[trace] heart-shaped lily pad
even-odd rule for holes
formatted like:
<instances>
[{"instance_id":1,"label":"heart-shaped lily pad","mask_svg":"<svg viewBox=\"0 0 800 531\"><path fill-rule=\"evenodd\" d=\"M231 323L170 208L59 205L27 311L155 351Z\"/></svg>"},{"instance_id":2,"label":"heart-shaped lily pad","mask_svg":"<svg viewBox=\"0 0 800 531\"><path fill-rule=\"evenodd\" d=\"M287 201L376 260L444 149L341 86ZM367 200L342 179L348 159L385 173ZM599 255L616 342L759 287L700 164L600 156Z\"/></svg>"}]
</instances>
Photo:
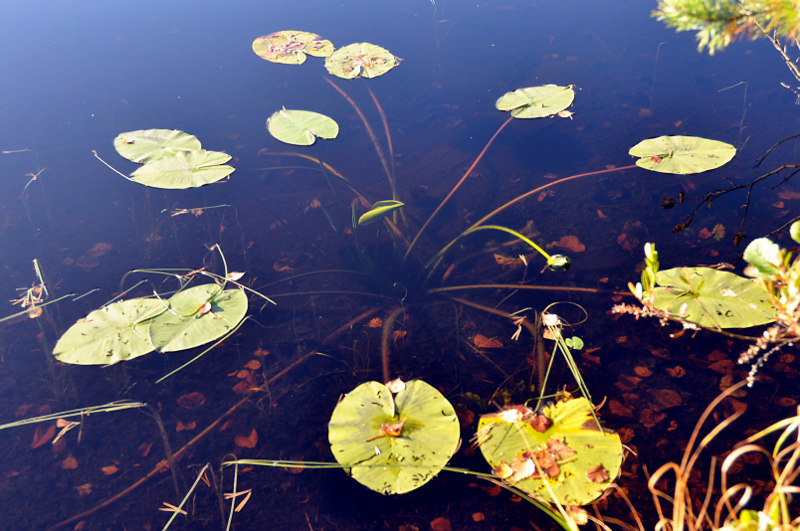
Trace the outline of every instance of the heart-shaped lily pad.
<instances>
[{"instance_id":1,"label":"heart-shaped lily pad","mask_svg":"<svg viewBox=\"0 0 800 531\"><path fill-rule=\"evenodd\" d=\"M655 296L653 304L656 308L666 311L685 320L709 328L744 328L764 324L775 320L776 314L774 307L768 302L768 295L764 289L753 281L729 272L705 267L681 267L659 271L656 276L657 286L653 290Z\"/></svg>"},{"instance_id":2,"label":"heart-shaped lily pad","mask_svg":"<svg viewBox=\"0 0 800 531\"><path fill-rule=\"evenodd\" d=\"M296 145L313 145L317 137L327 139L337 138L339 129L337 123L329 117L312 111L282 109L272 114L267 121L267 127L270 134L275 138L286 143Z\"/></svg>"},{"instance_id":3,"label":"heart-shaped lily pad","mask_svg":"<svg viewBox=\"0 0 800 531\"><path fill-rule=\"evenodd\" d=\"M162 301L152 298L138 298L118 301L93 311L70 327L59 339L53 351L54 358L66 363L85 365L106 365L135 358L155 350L149 334L149 320L167 310L167 305Z\"/></svg>"},{"instance_id":4,"label":"heart-shaped lily pad","mask_svg":"<svg viewBox=\"0 0 800 531\"><path fill-rule=\"evenodd\" d=\"M387 50L379 46L369 43L354 43L335 50L325 61L325 66L329 73L338 77L346 79L353 79L359 77L373 78L385 74L399 63L399 59L394 56Z\"/></svg>"},{"instance_id":5,"label":"heart-shaped lily pad","mask_svg":"<svg viewBox=\"0 0 800 531\"><path fill-rule=\"evenodd\" d=\"M182 151L167 157L162 157L147 163L132 173L130 177L133 181L150 187L166 189L183 189L197 187L219 181L235 171L233 167L225 164L232 156L222 152L202 150L192 151Z\"/></svg>"},{"instance_id":6,"label":"heart-shaped lily pad","mask_svg":"<svg viewBox=\"0 0 800 531\"><path fill-rule=\"evenodd\" d=\"M570 106L574 99L574 93L573 86L559 86L552 84L528 87L509 92L500 97L496 103L496 109L503 111L510 111L513 117L526 119L543 117L555 115Z\"/></svg>"},{"instance_id":7,"label":"heart-shaped lily pad","mask_svg":"<svg viewBox=\"0 0 800 531\"><path fill-rule=\"evenodd\" d=\"M256 38L252 45L253 51L260 57L268 61L277 63L298 65L304 63L306 59L306 54L318 57L328 57L333 51L333 46L330 41L321 39L319 35L302 31L285 30Z\"/></svg>"},{"instance_id":8,"label":"heart-shaped lily pad","mask_svg":"<svg viewBox=\"0 0 800 531\"><path fill-rule=\"evenodd\" d=\"M195 136L179 130L159 129L149 129L128 132L119 134L114 140L114 147L120 155L134 162L144 163L173 155L180 152L201 150L201 143Z\"/></svg>"},{"instance_id":9,"label":"heart-shaped lily pad","mask_svg":"<svg viewBox=\"0 0 800 531\"><path fill-rule=\"evenodd\" d=\"M512 406L500 412L482 416L479 422L477 440L484 457L493 468L495 475L531 495L549 502L554 501L551 492L562 505L584 505L599 497L618 475L623 457L622 446L619 436L608 431L601 432L592 416L592 405L586 398L573 398L545 407L538 413L525 406Z\"/></svg>"},{"instance_id":10,"label":"heart-shaped lily pad","mask_svg":"<svg viewBox=\"0 0 800 531\"><path fill-rule=\"evenodd\" d=\"M690 174L704 172L722 166L731 160L736 154L735 147L724 142L699 137L687 136L662 136L641 141L629 150L629 154L634 157L638 157L636 164L641 167L653 171L675 174Z\"/></svg>"},{"instance_id":11,"label":"heart-shaped lily pad","mask_svg":"<svg viewBox=\"0 0 800 531\"><path fill-rule=\"evenodd\" d=\"M414 490L429 481L445 466L456 450L459 439L459 423L453 407L438 390L420 380L412 380L394 397L386 386L375 381L363 383L342 398L334 410L329 425L329 439L334 456L339 463L349 469L354 479L373 490L385 494L400 494Z\"/></svg>"},{"instance_id":12,"label":"heart-shaped lily pad","mask_svg":"<svg viewBox=\"0 0 800 531\"><path fill-rule=\"evenodd\" d=\"M245 316L247 309L247 297L243 291L238 289L223 290L216 284L203 284L180 291L168 299L169 309L151 321L149 331L154 347L161 352L168 352L192 348L220 338L238 324Z\"/></svg>"}]
</instances>

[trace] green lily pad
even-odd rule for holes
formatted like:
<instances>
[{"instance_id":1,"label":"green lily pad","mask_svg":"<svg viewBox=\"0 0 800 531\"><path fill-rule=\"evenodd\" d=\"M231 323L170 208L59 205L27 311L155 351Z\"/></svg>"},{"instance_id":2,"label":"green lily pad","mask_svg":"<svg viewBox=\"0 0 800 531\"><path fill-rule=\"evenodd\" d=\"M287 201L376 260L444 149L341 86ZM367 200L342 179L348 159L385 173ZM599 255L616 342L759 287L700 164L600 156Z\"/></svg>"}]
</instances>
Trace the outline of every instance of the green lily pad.
<instances>
[{"instance_id":1,"label":"green lily pad","mask_svg":"<svg viewBox=\"0 0 800 531\"><path fill-rule=\"evenodd\" d=\"M653 289L655 297L653 303L655 307L690 322L709 328L745 328L768 323L775 320L776 314L774 307L769 304L767 292L753 281L729 272L703 267L681 267L660 271L656 275L657 287Z\"/></svg>"},{"instance_id":2,"label":"green lily pad","mask_svg":"<svg viewBox=\"0 0 800 531\"><path fill-rule=\"evenodd\" d=\"M180 152L201 150L201 142L194 136L179 130L159 129L149 129L122 133L114 139L114 147L121 156L138 163L143 163L174 155Z\"/></svg>"},{"instance_id":3,"label":"green lily pad","mask_svg":"<svg viewBox=\"0 0 800 531\"><path fill-rule=\"evenodd\" d=\"M373 78L385 74L399 63L399 59L382 47L368 43L354 43L335 50L325 61L325 66L329 73L335 76L346 79L353 79L359 77Z\"/></svg>"},{"instance_id":4,"label":"green lily pad","mask_svg":"<svg viewBox=\"0 0 800 531\"><path fill-rule=\"evenodd\" d=\"M429 481L445 466L456 450L459 439L459 423L452 405L434 388L421 380L411 380L394 398L385 385L372 381L360 385L340 400L333 412L329 425L329 439L334 456L340 464L350 469L353 478L370 489L385 494L401 494L414 490ZM393 426L395 435L385 435Z\"/></svg>"},{"instance_id":5,"label":"green lily pad","mask_svg":"<svg viewBox=\"0 0 800 531\"><path fill-rule=\"evenodd\" d=\"M559 86L551 84L540 86L527 87L506 93L497 100L496 105L497 110L504 111L511 111L512 117L524 119L540 118L554 115L570 106L574 99L574 93L573 86Z\"/></svg>"},{"instance_id":6,"label":"green lily pad","mask_svg":"<svg viewBox=\"0 0 800 531\"><path fill-rule=\"evenodd\" d=\"M800 221L795 221L790 227L790 235L793 240L797 243L800 243Z\"/></svg>"},{"instance_id":7,"label":"green lily pad","mask_svg":"<svg viewBox=\"0 0 800 531\"><path fill-rule=\"evenodd\" d=\"M392 211L404 206L404 203L394 200L387 200L383 201L379 201L373 204L371 209L359 217L358 224L360 226L368 225L380 220Z\"/></svg>"},{"instance_id":8,"label":"green lily pad","mask_svg":"<svg viewBox=\"0 0 800 531\"><path fill-rule=\"evenodd\" d=\"M151 321L149 331L152 342L156 350L168 352L192 348L218 339L237 325L245 316L247 309L247 297L243 291L238 289L223 290L216 284L203 284L180 291L168 299L169 309Z\"/></svg>"},{"instance_id":9,"label":"green lily pad","mask_svg":"<svg viewBox=\"0 0 800 531\"><path fill-rule=\"evenodd\" d=\"M781 264L782 255L780 246L767 238L759 238L749 243L743 254L744 259L758 270L760 274L767 276L773 276Z\"/></svg>"},{"instance_id":10,"label":"green lily pad","mask_svg":"<svg viewBox=\"0 0 800 531\"><path fill-rule=\"evenodd\" d=\"M334 51L333 45L330 41L321 39L319 35L307 32L286 30L256 38L252 45L253 51L260 57L270 62L299 65L305 62L307 54L317 57L327 57Z\"/></svg>"},{"instance_id":11,"label":"green lily pad","mask_svg":"<svg viewBox=\"0 0 800 531\"><path fill-rule=\"evenodd\" d=\"M328 139L336 138L339 130L337 123L329 117L312 111L282 109L272 114L267 121L267 127L270 134L275 138L286 143L296 145L313 145L317 137Z\"/></svg>"},{"instance_id":12,"label":"green lily pad","mask_svg":"<svg viewBox=\"0 0 800 531\"><path fill-rule=\"evenodd\" d=\"M609 431L601 432L591 414L592 406L586 398L574 398L546 407L538 414L526 406L512 406L500 412L481 416L478 427L477 440L484 458L494 469L494 474L534 497L550 502L554 501L550 491L562 505L578 506L587 504L599 497L619 474L623 455L621 442L618 435Z\"/></svg>"},{"instance_id":13,"label":"green lily pad","mask_svg":"<svg viewBox=\"0 0 800 531\"><path fill-rule=\"evenodd\" d=\"M153 351L155 347L150 338L148 330L150 319L166 311L167 305L161 300L150 298L138 298L116 302L92 312L77 322L60 337L53 351L54 358L66 363L85 365L106 365L135 358Z\"/></svg>"},{"instance_id":14,"label":"green lily pad","mask_svg":"<svg viewBox=\"0 0 800 531\"><path fill-rule=\"evenodd\" d=\"M183 189L197 187L218 181L230 175L236 169L224 163L230 160L231 156L222 152L201 150L191 151L182 151L169 156L150 161L131 174L132 181L151 187L167 189Z\"/></svg>"},{"instance_id":15,"label":"green lily pad","mask_svg":"<svg viewBox=\"0 0 800 531\"><path fill-rule=\"evenodd\" d=\"M685 136L663 136L642 141L629 150L629 154L634 157L639 157L635 164L641 167L653 171L675 174L690 174L704 172L722 166L731 160L736 153L735 147L724 142L699 137Z\"/></svg>"}]
</instances>

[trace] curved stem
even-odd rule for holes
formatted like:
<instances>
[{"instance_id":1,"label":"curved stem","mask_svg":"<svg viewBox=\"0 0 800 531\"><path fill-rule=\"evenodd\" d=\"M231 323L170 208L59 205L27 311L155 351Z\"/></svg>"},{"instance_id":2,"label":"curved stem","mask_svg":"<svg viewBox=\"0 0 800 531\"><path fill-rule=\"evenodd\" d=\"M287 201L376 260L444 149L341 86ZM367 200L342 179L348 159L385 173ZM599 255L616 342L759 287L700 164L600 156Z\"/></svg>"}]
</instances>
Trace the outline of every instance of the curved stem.
<instances>
[{"instance_id":1,"label":"curved stem","mask_svg":"<svg viewBox=\"0 0 800 531\"><path fill-rule=\"evenodd\" d=\"M393 200L397 200L397 193L392 171L373 130L366 118L355 102L344 90L339 87L325 76L325 81L330 84L333 88L343 96L353 108L363 123L383 167L391 188Z\"/></svg>"},{"instance_id":2,"label":"curved stem","mask_svg":"<svg viewBox=\"0 0 800 531\"><path fill-rule=\"evenodd\" d=\"M487 143L471 165L460 179L425 222L416 235L409 246L404 255L404 260L407 259L410 253L420 236L438 213L464 182L474 169L498 135L514 118L510 116L497 130Z\"/></svg>"},{"instance_id":3,"label":"curved stem","mask_svg":"<svg viewBox=\"0 0 800 531\"><path fill-rule=\"evenodd\" d=\"M437 253L428 263L426 267L433 265L434 269L441 259L442 256L460 239L488 220L512 205L532 195L555 185L579 178L635 168L636 164L627 166L619 167L578 174L556 180L536 188L518 196L497 208L474 223L462 233L457 236Z\"/></svg>"},{"instance_id":4,"label":"curved stem","mask_svg":"<svg viewBox=\"0 0 800 531\"><path fill-rule=\"evenodd\" d=\"M382 358L382 367L384 383L388 383L390 379L389 365L388 361L389 355L389 340L392 328L397 318L404 310L402 306L399 306L394 309L384 321L383 325L382 334L381 350Z\"/></svg>"}]
</instances>

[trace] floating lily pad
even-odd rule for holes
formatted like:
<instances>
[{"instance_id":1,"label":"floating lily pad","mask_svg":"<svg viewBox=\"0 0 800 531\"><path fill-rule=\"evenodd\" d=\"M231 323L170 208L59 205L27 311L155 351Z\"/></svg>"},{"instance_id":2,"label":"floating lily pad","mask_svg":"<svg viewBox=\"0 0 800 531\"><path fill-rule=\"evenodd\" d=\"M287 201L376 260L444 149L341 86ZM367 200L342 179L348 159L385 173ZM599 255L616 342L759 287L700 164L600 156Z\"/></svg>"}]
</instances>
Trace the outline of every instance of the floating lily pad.
<instances>
[{"instance_id":1,"label":"floating lily pad","mask_svg":"<svg viewBox=\"0 0 800 531\"><path fill-rule=\"evenodd\" d=\"M201 149L201 142L194 136L179 130L159 129L149 129L128 132L118 135L114 140L114 147L121 156L138 163L143 163L174 155L179 152L196 151Z\"/></svg>"},{"instance_id":2,"label":"floating lily pad","mask_svg":"<svg viewBox=\"0 0 800 531\"><path fill-rule=\"evenodd\" d=\"M270 134L275 138L286 143L297 145L312 145L318 137L326 139L336 138L339 130L337 123L329 117L312 111L282 109L272 114L267 121L267 127Z\"/></svg>"},{"instance_id":3,"label":"floating lily pad","mask_svg":"<svg viewBox=\"0 0 800 531\"><path fill-rule=\"evenodd\" d=\"M765 324L776 319L775 309L768 303L768 294L753 281L729 272L703 267L682 267L659 271L656 276L657 287L653 291L655 295L654 306L690 322L709 328L744 328Z\"/></svg>"},{"instance_id":4,"label":"floating lily pad","mask_svg":"<svg viewBox=\"0 0 800 531\"><path fill-rule=\"evenodd\" d=\"M336 406L329 424L329 439L334 456L340 464L350 469L353 478L370 489L385 494L400 494L414 490L429 481L445 466L456 450L459 439L459 423L453 407L435 388L420 380L411 380L394 398L385 385L373 381L362 384L346 395Z\"/></svg>"},{"instance_id":5,"label":"floating lily pad","mask_svg":"<svg viewBox=\"0 0 800 531\"><path fill-rule=\"evenodd\" d=\"M394 200L387 200L383 201L379 201L373 204L371 209L359 217L358 224L360 226L368 225L378 221L394 210L404 206L404 203Z\"/></svg>"},{"instance_id":6,"label":"floating lily pad","mask_svg":"<svg viewBox=\"0 0 800 531\"><path fill-rule=\"evenodd\" d=\"M223 290L216 284L204 284L180 291L168 299L169 309L151 321L149 332L154 348L162 352L168 352L192 348L218 339L238 324L245 316L247 309L247 297L243 291L238 289Z\"/></svg>"},{"instance_id":7,"label":"floating lily pad","mask_svg":"<svg viewBox=\"0 0 800 531\"><path fill-rule=\"evenodd\" d=\"M512 406L500 412L482 416L479 422L477 440L484 457L493 468L495 475L529 494L552 503L551 489L561 505L577 506L587 504L599 497L618 475L623 457L622 446L619 436L609 431L601 432L591 414L592 406L586 398L573 398L545 408L538 414L526 406Z\"/></svg>"},{"instance_id":8,"label":"floating lily pad","mask_svg":"<svg viewBox=\"0 0 800 531\"><path fill-rule=\"evenodd\" d=\"M286 64L303 64L306 59L306 54L318 57L328 57L333 51L333 46L330 41L321 39L319 35L307 32L286 30L259 37L254 40L252 46L254 52L260 57L271 62Z\"/></svg>"},{"instance_id":9,"label":"floating lily pad","mask_svg":"<svg viewBox=\"0 0 800 531\"><path fill-rule=\"evenodd\" d=\"M767 238L759 238L749 243L743 254L744 259L758 270L760 274L768 277L774 275L780 266L782 258L781 247Z\"/></svg>"},{"instance_id":10,"label":"floating lily pad","mask_svg":"<svg viewBox=\"0 0 800 531\"><path fill-rule=\"evenodd\" d=\"M629 155L640 158L635 162L640 167L653 171L675 174L690 174L704 172L722 166L731 160L736 153L735 147L724 142L699 137L685 136L663 136L642 141L629 150Z\"/></svg>"},{"instance_id":11,"label":"floating lily pad","mask_svg":"<svg viewBox=\"0 0 800 531\"><path fill-rule=\"evenodd\" d=\"M373 78L384 74L396 66L400 60L384 48L370 43L356 43L345 46L334 51L325 61L325 66L329 73L338 77L346 79L353 79L359 77Z\"/></svg>"},{"instance_id":12,"label":"floating lily pad","mask_svg":"<svg viewBox=\"0 0 800 531\"><path fill-rule=\"evenodd\" d=\"M55 358L65 363L85 365L104 365L132 359L150 352L156 349L149 336L149 320L165 311L167 307L165 303L157 299L149 298L137 298L113 303L90 313L67 330L58 341L53 352Z\"/></svg>"},{"instance_id":13,"label":"floating lily pad","mask_svg":"<svg viewBox=\"0 0 800 531\"><path fill-rule=\"evenodd\" d=\"M546 117L554 115L570 106L574 99L574 93L573 86L559 86L552 84L528 87L509 92L500 97L496 103L496 108L501 111L511 111L512 117L525 119Z\"/></svg>"},{"instance_id":14,"label":"floating lily pad","mask_svg":"<svg viewBox=\"0 0 800 531\"><path fill-rule=\"evenodd\" d=\"M226 153L202 150L180 151L168 157L163 157L149 162L131 174L132 181L151 187L169 189L183 189L197 187L218 181L230 175L236 169L224 163L230 160L231 156Z\"/></svg>"}]
</instances>

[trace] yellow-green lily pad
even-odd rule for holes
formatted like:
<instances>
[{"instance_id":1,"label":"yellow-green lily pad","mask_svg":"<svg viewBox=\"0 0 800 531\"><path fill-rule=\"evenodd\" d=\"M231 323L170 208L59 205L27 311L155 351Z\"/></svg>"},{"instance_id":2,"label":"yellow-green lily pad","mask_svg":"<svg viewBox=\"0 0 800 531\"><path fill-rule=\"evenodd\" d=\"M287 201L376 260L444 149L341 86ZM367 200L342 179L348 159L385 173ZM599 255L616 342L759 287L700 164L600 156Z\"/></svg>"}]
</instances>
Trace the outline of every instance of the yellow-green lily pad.
<instances>
[{"instance_id":1,"label":"yellow-green lily pad","mask_svg":"<svg viewBox=\"0 0 800 531\"><path fill-rule=\"evenodd\" d=\"M304 63L308 54L317 57L327 57L334 51L333 44L329 41L321 38L317 34L301 31L284 30L256 38L252 45L253 51L261 58L271 62L298 65Z\"/></svg>"}]
</instances>

